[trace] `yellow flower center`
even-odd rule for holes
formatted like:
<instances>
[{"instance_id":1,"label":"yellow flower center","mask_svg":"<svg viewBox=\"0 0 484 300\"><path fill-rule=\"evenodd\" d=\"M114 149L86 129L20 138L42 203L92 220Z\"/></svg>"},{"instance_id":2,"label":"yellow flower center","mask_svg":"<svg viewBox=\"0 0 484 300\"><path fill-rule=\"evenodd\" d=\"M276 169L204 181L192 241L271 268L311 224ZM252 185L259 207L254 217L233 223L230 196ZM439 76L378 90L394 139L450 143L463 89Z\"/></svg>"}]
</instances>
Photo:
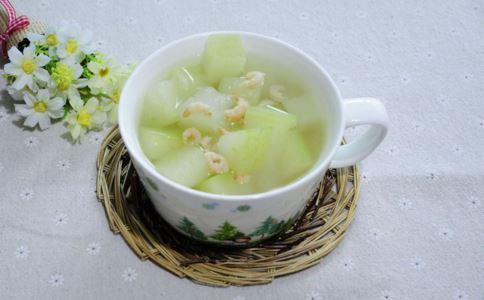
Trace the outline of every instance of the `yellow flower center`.
<instances>
[{"instance_id":1,"label":"yellow flower center","mask_svg":"<svg viewBox=\"0 0 484 300\"><path fill-rule=\"evenodd\" d=\"M43 101L35 101L33 107L35 112L43 113L44 112L47 110L47 104Z\"/></svg>"},{"instance_id":2,"label":"yellow flower center","mask_svg":"<svg viewBox=\"0 0 484 300\"><path fill-rule=\"evenodd\" d=\"M57 36L54 34L49 34L46 39L46 42L48 46L56 46L58 42Z\"/></svg>"},{"instance_id":3,"label":"yellow flower center","mask_svg":"<svg viewBox=\"0 0 484 300\"><path fill-rule=\"evenodd\" d=\"M112 96L112 98L113 102L117 104L119 103L120 95L120 91L118 90L114 92Z\"/></svg>"},{"instance_id":4,"label":"yellow flower center","mask_svg":"<svg viewBox=\"0 0 484 300\"><path fill-rule=\"evenodd\" d=\"M78 44L76 40L69 40L66 45L66 50L68 54L72 54L76 53L78 48Z\"/></svg>"},{"instance_id":5,"label":"yellow flower center","mask_svg":"<svg viewBox=\"0 0 484 300\"><path fill-rule=\"evenodd\" d=\"M87 127L91 126L91 116L86 110L82 110L78 113L77 122L81 125Z\"/></svg>"},{"instance_id":6,"label":"yellow flower center","mask_svg":"<svg viewBox=\"0 0 484 300\"><path fill-rule=\"evenodd\" d=\"M64 63L58 63L56 67L53 70L52 75L51 75L53 80L57 83L57 87L60 91L64 91L68 89L72 83L72 82L74 78L74 70Z\"/></svg>"},{"instance_id":7,"label":"yellow flower center","mask_svg":"<svg viewBox=\"0 0 484 300\"><path fill-rule=\"evenodd\" d=\"M102 77L104 77L108 75L110 71L109 68L101 68L99 71L99 75Z\"/></svg>"},{"instance_id":8,"label":"yellow flower center","mask_svg":"<svg viewBox=\"0 0 484 300\"><path fill-rule=\"evenodd\" d=\"M35 63L31 60L26 60L22 63L21 67L23 71L27 74L31 74L35 69Z\"/></svg>"}]
</instances>

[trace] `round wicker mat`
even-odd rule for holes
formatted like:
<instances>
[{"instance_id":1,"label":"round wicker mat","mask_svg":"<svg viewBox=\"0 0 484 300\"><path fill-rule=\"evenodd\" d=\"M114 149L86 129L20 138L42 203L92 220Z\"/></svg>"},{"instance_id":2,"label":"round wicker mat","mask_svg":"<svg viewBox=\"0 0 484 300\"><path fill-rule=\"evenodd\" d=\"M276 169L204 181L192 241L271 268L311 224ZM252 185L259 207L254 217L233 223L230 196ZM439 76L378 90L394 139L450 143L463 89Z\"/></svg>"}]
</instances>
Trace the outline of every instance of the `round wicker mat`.
<instances>
[{"instance_id":1,"label":"round wicker mat","mask_svg":"<svg viewBox=\"0 0 484 300\"><path fill-rule=\"evenodd\" d=\"M260 245L248 248L222 248L198 243L180 234L169 226L155 211L145 192L131 163L130 158L116 126L108 135L104 141L97 160L97 196L104 206L111 230L115 233L121 235L136 254L143 260L148 259L165 269L180 277L186 277L197 283L216 286L238 285L239 286L269 283L276 277L293 273L313 266L334 249L342 239L354 216L360 189L360 178L357 166L341 169L332 169L326 173L319 189L308 203L305 210L297 222L283 234Z\"/></svg>"}]
</instances>

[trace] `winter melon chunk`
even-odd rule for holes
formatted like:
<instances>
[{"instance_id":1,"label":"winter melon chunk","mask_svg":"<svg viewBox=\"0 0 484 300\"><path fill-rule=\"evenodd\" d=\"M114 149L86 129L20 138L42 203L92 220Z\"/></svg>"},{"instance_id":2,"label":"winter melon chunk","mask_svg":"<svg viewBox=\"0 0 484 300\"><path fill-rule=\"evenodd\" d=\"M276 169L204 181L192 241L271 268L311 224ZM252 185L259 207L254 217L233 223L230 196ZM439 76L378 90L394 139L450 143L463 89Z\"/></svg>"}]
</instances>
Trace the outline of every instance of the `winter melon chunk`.
<instances>
[{"instance_id":1,"label":"winter melon chunk","mask_svg":"<svg viewBox=\"0 0 484 300\"><path fill-rule=\"evenodd\" d=\"M155 167L159 173L176 182L185 186L190 187L195 186L204 180L209 177L209 167L203 152L201 149L194 147L186 147L170 152L158 161L154 162Z\"/></svg>"},{"instance_id":2,"label":"winter melon chunk","mask_svg":"<svg viewBox=\"0 0 484 300\"><path fill-rule=\"evenodd\" d=\"M183 128L188 128L193 127L205 133L216 133L219 129L225 125L224 111L232 107L233 103L232 99L228 96L220 93L210 86L205 88L201 88L191 97L182 104L179 108L179 119L180 117L179 125Z\"/></svg>"},{"instance_id":3,"label":"winter melon chunk","mask_svg":"<svg viewBox=\"0 0 484 300\"><path fill-rule=\"evenodd\" d=\"M217 84L223 77L236 77L241 75L244 70L247 60L240 36L232 34L215 34L208 37L205 45L205 49L203 55L203 69L207 79L211 84Z\"/></svg>"},{"instance_id":4,"label":"winter melon chunk","mask_svg":"<svg viewBox=\"0 0 484 300\"><path fill-rule=\"evenodd\" d=\"M280 129L290 129L296 127L297 123L296 116L271 106L267 106L263 107L259 106L253 106L248 108L246 112L244 121L246 128L257 128L270 127Z\"/></svg>"},{"instance_id":5,"label":"winter melon chunk","mask_svg":"<svg viewBox=\"0 0 484 300\"><path fill-rule=\"evenodd\" d=\"M173 71L172 78L176 84L177 90L181 99L186 99L194 94L195 90L205 84L203 72L201 65L192 65L194 66L181 67Z\"/></svg>"},{"instance_id":6,"label":"winter melon chunk","mask_svg":"<svg viewBox=\"0 0 484 300\"><path fill-rule=\"evenodd\" d=\"M141 116L141 124L148 127L159 128L175 123L178 119L178 114L176 109L178 98L176 87L175 83L171 80L166 80L152 86L145 95L143 108Z\"/></svg>"},{"instance_id":7,"label":"winter melon chunk","mask_svg":"<svg viewBox=\"0 0 484 300\"><path fill-rule=\"evenodd\" d=\"M241 175L248 175L259 168L262 164L269 150L272 128L256 128L254 129L248 129L237 131L227 133L221 136L217 144L219 153L223 155L227 160L231 169Z\"/></svg>"},{"instance_id":8,"label":"winter melon chunk","mask_svg":"<svg viewBox=\"0 0 484 300\"><path fill-rule=\"evenodd\" d=\"M279 157L279 172L283 180L292 180L301 175L308 170L314 164L314 160L313 156L311 152L300 133L295 130L292 130L287 133L286 137L286 141L283 146Z\"/></svg>"},{"instance_id":9,"label":"winter melon chunk","mask_svg":"<svg viewBox=\"0 0 484 300\"><path fill-rule=\"evenodd\" d=\"M223 78L220 82L218 89L221 93L232 95L237 95L242 97L249 101L252 105L256 105L259 101L261 94L263 85L257 85L249 87L244 87L243 84L247 79L243 77L238 77L234 78Z\"/></svg>"},{"instance_id":10,"label":"winter melon chunk","mask_svg":"<svg viewBox=\"0 0 484 300\"><path fill-rule=\"evenodd\" d=\"M250 194L254 192L250 183L239 183L234 179L234 175L229 173L218 175L209 178L194 188L210 193L219 194L233 195L237 195Z\"/></svg>"},{"instance_id":11,"label":"winter melon chunk","mask_svg":"<svg viewBox=\"0 0 484 300\"><path fill-rule=\"evenodd\" d=\"M181 137L181 131L173 129L172 130L162 129L159 130L145 127L141 127L139 131L139 140L141 147L148 158L153 161L161 158L167 153L180 148L183 144Z\"/></svg>"},{"instance_id":12,"label":"winter melon chunk","mask_svg":"<svg viewBox=\"0 0 484 300\"><path fill-rule=\"evenodd\" d=\"M286 111L296 116L297 118L298 128L302 131L307 131L316 128L321 127L321 121L322 115L319 109L315 109L315 103L317 100L314 96L307 94L309 95L304 95L287 99L283 101L283 106Z\"/></svg>"}]
</instances>

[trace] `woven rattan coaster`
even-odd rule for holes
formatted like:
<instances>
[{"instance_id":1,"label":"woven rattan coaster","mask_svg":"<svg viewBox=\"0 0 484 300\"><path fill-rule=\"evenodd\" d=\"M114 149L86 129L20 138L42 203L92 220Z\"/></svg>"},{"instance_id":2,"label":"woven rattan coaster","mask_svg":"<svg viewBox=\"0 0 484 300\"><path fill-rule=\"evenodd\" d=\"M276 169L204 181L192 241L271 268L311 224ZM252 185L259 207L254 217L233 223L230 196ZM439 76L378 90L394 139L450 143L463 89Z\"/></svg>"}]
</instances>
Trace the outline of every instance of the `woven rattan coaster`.
<instances>
[{"instance_id":1,"label":"woven rattan coaster","mask_svg":"<svg viewBox=\"0 0 484 300\"><path fill-rule=\"evenodd\" d=\"M259 245L248 248L221 248L195 242L174 230L156 213L143 188L133 167L126 149L120 136L118 128L114 128L105 139L97 160L97 197L103 203L111 230L115 233L121 235L136 254L142 259L149 259L165 269L180 277L186 277L198 283L216 286L265 284L270 282L276 277L293 273L310 267L316 264L336 247L343 237L353 218L359 196L360 184L359 170L355 167L327 171L318 190L297 222L283 234Z\"/></svg>"}]
</instances>

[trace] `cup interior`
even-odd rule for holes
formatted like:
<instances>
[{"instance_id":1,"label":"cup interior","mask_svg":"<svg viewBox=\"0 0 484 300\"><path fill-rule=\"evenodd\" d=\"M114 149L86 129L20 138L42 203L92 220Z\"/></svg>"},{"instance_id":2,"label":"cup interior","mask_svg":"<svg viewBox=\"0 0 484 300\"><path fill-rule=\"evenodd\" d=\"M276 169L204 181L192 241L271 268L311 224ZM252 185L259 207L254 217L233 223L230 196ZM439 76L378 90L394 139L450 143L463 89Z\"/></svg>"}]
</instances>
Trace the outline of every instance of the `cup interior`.
<instances>
[{"instance_id":1,"label":"cup interior","mask_svg":"<svg viewBox=\"0 0 484 300\"><path fill-rule=\"evenodd\" d=\"M320 176L325 170L339 145L344 129L341 100L338 90L326 71L319 66L314 60L300 50L284 42L268 37L252 33L230 31L232 32L211 32L194 35L171 43L159 49L139 64L126 83L121 96L119 111L119 123L121 134L133 160L150 174L171 185L177 186L181 189L194 193L206 193L190 189L171 181L158 173L143 152L137 137L143 97L148 88L157 80L161 80L172 67L190 60L202 54L207 37L212 34L225 33L234 33L240 35L245 49L249 56L269 57L275 61L280 61L298 76L302 76L309 86L313 87L318 99L317 106L323 121L323 138L324 142L318 159L314 166L302 177L286 186L268 192L288 188L296 184L301 184L315 176ZM242 196L230 196L224 195L224 198L237 198Z\"/></svg>"}]
</instances>

